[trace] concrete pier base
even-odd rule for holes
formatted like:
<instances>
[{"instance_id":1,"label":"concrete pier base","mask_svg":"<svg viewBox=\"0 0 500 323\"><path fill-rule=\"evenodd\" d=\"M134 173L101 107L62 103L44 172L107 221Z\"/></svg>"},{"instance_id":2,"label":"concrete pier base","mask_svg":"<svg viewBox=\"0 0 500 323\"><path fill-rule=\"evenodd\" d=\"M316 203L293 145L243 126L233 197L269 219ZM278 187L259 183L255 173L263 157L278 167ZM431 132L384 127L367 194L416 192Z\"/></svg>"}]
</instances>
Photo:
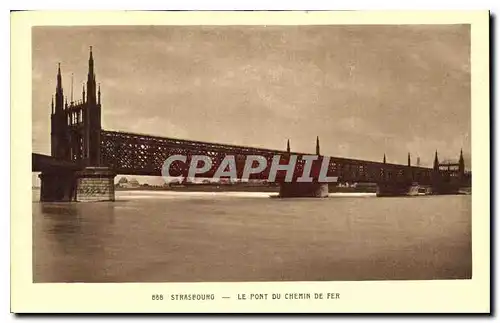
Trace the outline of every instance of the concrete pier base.
<instances>
[{"instance_id":1,"label":"concrete pier base","mask_svg":"<svg viewBox=\"0 0 500 323\"><path fill-rule=\"evenodd\" d=\"M458 185L454 185L446 183L433 183L433 185L420 185L417 183L388 183L379 183L377 187L377 196L381 197L402 196L436 195L460 194L460 188Z\"/></svg>"},{"instance_id":2,"label":"concrete pier base","mask_svg":"<svg viewBox=\"0 0 500 323\"><path fill-rule=\"evenodd\" d=\"M279 197L283 198L298 197L310 197L321 198L328 197L329 191L328 187L328 183L300 183L295 182L291 183L280 183Z\"/></svg>"},{"instance_id":3,"label":"concrete pier base","mask_svg":"<svg viewBox=\"0 0 500 323\"><path fill-rule=\"evenodd\" d=\"M77 187L76 192L76 200L84 202L107 201L115 201L114 178L117 175L112 170L106 167L88 167L83 170L76 172Z\"/></svg>"},{"instance_id":4,"label":"concrete pier base","mask_svg":"<svg viewBox=\"0 0 500 323\"><path fill-rule=\"evenodd\" d=\"M413 189L413 184L411 183L398 183L387 182L383 183L379 183L377 186L377 191L376 195L379 197L383 197L404 196L408 196L412 195Z\"/></svg>"},{"instance_id":5,"label":"concrete pier base","mask_svg":"<svg viewBox=\"0 0 500 323\"><path fill-rule=\"evenodd\" d=\"M460 190L461 188L459 184L460 183L454 182L456 183L450 182L436 182L438 183L433 183L432 188L432 194L435 195L449 195L460 194Z\"/></svg>"},{"instance_id":6,"label":"concrete pier base","mask_svg":"<svg viewBox=\"0 0 500 323\"><path fill-rule=\"evenodd\" d=\"M70 202L75 200L76 194L76 188L75 171L44 171L39 176L41 182L40 195L40 202Z\"/></svg>"}]
</instances>

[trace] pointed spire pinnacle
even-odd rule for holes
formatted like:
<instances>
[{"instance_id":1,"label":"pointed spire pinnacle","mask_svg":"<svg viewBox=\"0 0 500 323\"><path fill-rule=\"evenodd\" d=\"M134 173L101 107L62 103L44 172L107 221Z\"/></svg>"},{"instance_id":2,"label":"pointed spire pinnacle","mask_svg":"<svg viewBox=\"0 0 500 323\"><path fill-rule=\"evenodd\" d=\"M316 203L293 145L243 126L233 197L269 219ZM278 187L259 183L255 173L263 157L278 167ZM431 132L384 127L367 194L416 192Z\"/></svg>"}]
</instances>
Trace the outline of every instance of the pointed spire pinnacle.
<instances>
[{"instance_id":1,"label":"pointed spire pinnacle","mask_svg":"<svg viewBox=\"0 0 500 323\"><path fill-rule=\"evenodd\" d=\"M63 110L64 106L64 97L62 84L61 65L62 64L58 63L57 75L56 80L57 78L57 82L55 96L55 106L54 111L59 111Z\"/></svg>"},{"instance_id":2,"label":"pointed spire pinnacle","mask_svg":"<svg viewBox=\"0 0 500 323\"><path fill-rule=\"evenodd\" d=\"M384 152L383 161L384 165L386 162L386 155Z\"/></svg>"},{"instance_id":3,"label":"pointed spire pinnacle","mask_svg":"<svg viewBox=\"0 0 500 323\"><path fill-rule=\"evenodd\" d=\"M92 46L90 46L89 63L88 71L87 86L87 101L91 104L96 104L96 86L94 70L94 62L92 50Z\"/></svg>"},{"instance_id":4,"label":"pointed spire pinnacle","mask_svg":"<svg viewBox=\"0 0 500 323\"><path fill-rule=\"evenodd\" d=\"M98 85L98 104L100 104L101 100L101 96L100 83Z\"/></svg>"},{"instance_id":5,"label":"pointed spire pinnacle","mask_svg":"<svg viewBox=\"0 0 500 323\"><path fill-rule=\"evenodd\" d=\"M74 73L72 73L71 76L71 94L70 92L71 96L70 101L72 103L74 102L73 97L73 87L74 77Z\"/></svg>"},{"instance_id":6,"label":"pointed spire pinnacle","mask_svg":"<svg viewBox=\"0 0 500 323\"><path fill-rule=\"evenodd\" d=\"M56 91L57 91L61 90L62 92L62 79L61 70L60 61L58 64L57 81L57 86Z\"/></svg>"},{"instance_id":7,"label":"pointed spire pinnacle","mask_svg":"<svg viewBox=\"0 0 500 323\"><path fill-rule=\"evenodd\" d=\"M433 167L436 170L440 169L439 168L439 166L438 153L436 149L435 154L435 155Z\"/></svg>"},{"instance_id":8,"label":"pointed spire pinnacle","mask_svg":"<svg viewBox=\"0 0 500 323\"><path fill-rule=\"evenodd\" d=\"M319 136L317 136L316 145L316 155L318 155L319 157L320 153L320 147L319 140Z\"/></svg>"},{"instance_id":9,"label":"pointed spire pinnacle","mask_svg":"<svg viewBox=\"0 0 500 323\"><path fill-rule=\"evenodd\" d=\"M85 102L85 84L82 84L82 101Z\"/></svg>"},{"instance_id":10,"label":"pointed spire pinnacle","mask_svg":"<svg viewBox=\"0 0 500 323\"><path fill-rule=\"evenodd\" d=\"M287 143L287 153L290 153L291 152L290 145L290 141L288 138Z\"/></svg>"},{"instance_id":11,"label":"pointed spire pinnacle","mask_svg":"<svg viewBox=\"0 0 500 323\"><path fill-rule=\"evenodd\" d=\"M408 166L411 166L411 157L409 151L408 154Z\"/></svg>"},{"instance_id":12,"label":"pointed spire pinnacle","mask_svg":"<svg viewBox=\"0 0 500 323\"><path fill-rule=\"evenodd\" d=\"M54 97L52 94L51 99L51 109L53 115L54 112Z\"/></svg>"},{"instance_id":13,"label":"pointed spire pinnacle","mask_svg":"<svg viewBox=\"0 0 500 323\"><path fill-rule=\"evenodd\" d=\"M465 170L465 163L463 155L463 153L462 148L460 152L459 165L459 171L463 174Z\"/></svg>"},{"instance_id":14,"label":"pointed spire pinnacle","mask_svg":"<svg viewBox=\"0 0 500 323\"><path fill-rule=\"evenodd\" d=\"M89 75L93 75L93 63L94 63L93 59L92 46L90 46L89 61Z\"/></svg>"}]
</instances>

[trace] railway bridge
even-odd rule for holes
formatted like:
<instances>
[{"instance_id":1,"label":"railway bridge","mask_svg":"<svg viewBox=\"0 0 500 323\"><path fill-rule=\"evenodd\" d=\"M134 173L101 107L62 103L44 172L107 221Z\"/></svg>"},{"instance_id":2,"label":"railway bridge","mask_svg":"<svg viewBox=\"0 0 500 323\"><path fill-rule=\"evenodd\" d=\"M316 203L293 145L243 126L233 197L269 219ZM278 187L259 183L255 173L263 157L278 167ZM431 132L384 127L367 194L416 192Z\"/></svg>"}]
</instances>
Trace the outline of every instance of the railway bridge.
<instances>
[{"instance_id":1,"label":"railway bridge","mask_svg":"<svg viewBox=\"0 0 500 323\"><path fill-rule=\"evenodd\" d=\"M186 163L174 162L170 168L170 176L188 176L188 166L193 156L201 155L210 157L211 166L208 170L195 174L196 177L213 177L227 156L234 156L237 177L241 179L245 166L245 161L248 156L262 156L267 162L266 166L261 172L250 174L249 179L267 180L272 170L272 160L279 155L279 165L289 165L292 155L295 159L293 177L290 181L286 181L286 171L279 170L272 181L280 183L280 197L323 197L328 195L328 184L320 177L321 166L326 159L326 176L344 182L377 183L379 196L406 195L412 186L418 185L426 188L429 193L440 194L456 193L460 187L470 185L471 173L465 171L464 159L461 151L458 163L439 164L437 150L435 156L433 168L412 166L409 153L407 164L395 164L386 162L385 154L381 162L321 155L319 138L316 138L316 150L315 155L292 151L288 141L286 150L278 150L154 136L127 132L103 130L101 124L101 91L96 82L92 49L91 47L88 65L88 77L80 100L68 102L63 90L60 64L57 73L57 86L51 105L51 156L32 153L32 172L41 172L41 201L91 201L114 200L114 177L119 174L124 175L144 175L161 176L164 163L167 158L176 155L186 156ZM313 159L309 170L312 182L304 183L297 179L308 166L306 160Z\"/></svg>"}]
</instances>

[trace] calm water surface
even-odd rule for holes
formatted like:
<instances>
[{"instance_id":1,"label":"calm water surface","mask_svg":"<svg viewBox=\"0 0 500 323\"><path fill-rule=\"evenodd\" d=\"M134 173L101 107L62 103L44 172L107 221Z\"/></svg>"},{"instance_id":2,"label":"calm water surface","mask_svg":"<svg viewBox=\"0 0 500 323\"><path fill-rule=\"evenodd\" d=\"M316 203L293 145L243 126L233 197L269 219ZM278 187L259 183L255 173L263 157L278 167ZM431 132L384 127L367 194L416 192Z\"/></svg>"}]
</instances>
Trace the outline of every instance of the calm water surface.
<instances>
[{"instance_id":1,"label":"calm water surface","mask_svg":"<svg viewBox=\"0 0 500 323\"><path fill-rule=\"evenodd\" d=\"M471 196L434 196L390 198L378 198L371 196L334 196L324 199L271 199L268 193L233 193L157 192L137 191L117 192L117 201L113 203L39 203L36 190L33 199L33 270L35 282L183 282L206 281L266 281L287 280L300 281L333 280L426 279L470 278L472 273L471 244Z\"/></svg>"}]
</instances>

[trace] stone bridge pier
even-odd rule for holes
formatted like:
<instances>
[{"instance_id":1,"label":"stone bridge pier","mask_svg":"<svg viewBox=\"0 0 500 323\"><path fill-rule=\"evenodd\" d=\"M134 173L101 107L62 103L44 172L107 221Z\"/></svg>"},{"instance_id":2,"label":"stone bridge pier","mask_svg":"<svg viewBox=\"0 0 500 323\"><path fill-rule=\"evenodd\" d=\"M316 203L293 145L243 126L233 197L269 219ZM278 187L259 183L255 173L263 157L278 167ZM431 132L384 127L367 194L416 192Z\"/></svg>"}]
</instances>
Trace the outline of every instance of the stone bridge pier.
<instances>
[{"instance_id":1,"label":"stone bridge pier","mask_svg":"<svg viewBox=\"0 0 500 323\"><path fill-rule=\"evenodd\" d=\"M414 184L410 181L394 182L384 181L377 184L377 196L380 197L403 196L407 196L411 194Z\"/></svg>"},{"instance_id":2,"label":"stone bridge pier","mask_svg":"<svg viewBox=\"0 0 500 323\"><path fill-rule=\"evenodd\" d=\"M43 171L39 176L41 182L40 195L40 202L70 202L76 200L75 192L76 186L75 176L75 172L70 170L66 171L60 170L55 171Z\"/></svg>"},{"instance_id":3,"label":"stone bridge pier","mask_svg":"<svg viewBox=\"0 0 500 323\"><path fill-rule=\"evenodd\" d=\"M117 173L106 167L87 167L84 169L75 173L77 187L76 192L76 200L81 202L110 201L114 201L115 199L114 178Z\"/></svg>"},{"instance_id":4,"label":"stone bridge pier","mask_svg":"<svg viewBox=\"0 0 500 323\"><path fill-rule=\"evenodd\" d=\"M39 176L41 181L40 202L71 202L75 201L82 202L111 201L115 201L114 178L116 175L113 171L106 167L87 167L82 170L77 171L71 170L43 171Z\"/></svg>"},{"instance_id":5,"label":"stone bridge pier","mask_svg":"<svg viewBox=\"0 0 500 323\"><path fill-rule=\"evenodd\" d=\"M329 193L329 187L328 183L312 182L284 182L280 182L279 197L283 198L300 197L308 197L321 198L328 197ZM320 150L319 137L317 137L316 144L316 155L320 157ZM312 173L320 174L319 173L318 163L314 167L313 165ZM287 144L287 153L290 154L290 143L288 139Z\"/></svg>"},{"instance_id":6,"label":"stone bridge pier","mask_svg":"<svg viewBox=\"0 0 500 323\"><path fill-rule=\"evenodd\" d=\"M280 184L279 196L283 198L298 197L314 197L319 198L328 197L329 192L329 188L328 183L320 183L316 182L308 183L302 183L292 182L288 183L284 182Z\"/></svg>"}]
</instances>

